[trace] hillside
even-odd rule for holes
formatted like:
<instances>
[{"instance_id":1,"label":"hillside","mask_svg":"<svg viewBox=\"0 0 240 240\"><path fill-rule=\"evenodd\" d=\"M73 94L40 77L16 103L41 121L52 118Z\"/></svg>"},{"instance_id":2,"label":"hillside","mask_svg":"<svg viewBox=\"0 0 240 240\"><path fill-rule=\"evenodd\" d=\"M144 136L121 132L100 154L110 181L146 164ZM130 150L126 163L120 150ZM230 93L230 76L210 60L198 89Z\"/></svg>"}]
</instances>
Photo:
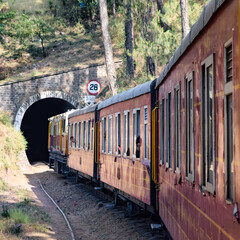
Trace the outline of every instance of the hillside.
<instances>
[{"instance_id":1,"label":"hillside","mask_svg":"<svg viewBox=\"0 0 240 240\"><path fill-rule=\"evenodd\" d=\"M88 33L64 32L57 32L56 35L57 37L48 43L48 47L47 50L48 56L44 58L38 53L41 56L31 56L31 54L25 51L20 58L14 59L8 58L8 56L0 56L3 61L4 65L7 69L5 73L6 79L0 82L19 80L40 75L58 72L58 71L69 70L73 68L80 67L86 67L95 64L99 64L104 63L104 52L101 39L101 30L99 27L96 30ZM114 48L115 61L119 61L121 54L121 50L117 48ZM0 48L0 52L4 53L4 50ZM67 31L70 29L66 29Z\"/></svg>"},{"instance_id":2,"label":"hillside","mask_svg":"<svg viewBox=\"0 0 240 240\"><path fill-rule=\"evenodd\" d=\"M25 0L4 0L4 2L8 2L11 7L13 7L19 11L24 11L34 13L37 11L43 11L48 8L49 2L49 0L37 0L33 1Z\"/></svg>"},{"instance_id":3,"label":"hillside","mask_svg":"<svg viewBox=\"0 0 240 240\"><path fill-rule=\"evenodd\" d=\"M8 0L2 5L0 0L0 44L0 82L20 80L35 76L69 70L76 67L85 67L105 62L104 53L97 1L93 0L64 0L57 2L54 0L40 0L36 1L24 0ZM181 40L181 14L178 0L168 1L164 1L164 14L155 8L153 16L148 16L147 12L152 7L150 1L140 1L136 4L132 6L133 10L134 34L134 49L132 54L125 50L125 13L126 9L123 1L116 1L116 13L113 17L112 1L108 1L109 21L115 61L123 60L123 64L122 68L118 70L117 75L119 91L141 83L154 78L159 75L164 66L173 54ZM192 0L189 3L189 10L190 26L192 26L200 14L207 0L196 1ZM134 59L134 77L129 77L126 71L126 57L125 52ZM151 59L154 64L154 73L150 73L147 59ZM170 27L166 32L161 26L161 22L165 23ZM17 11L12 11L9 7L14 7ZM43 45L46 52L43 51Z\"/></svg>"},{"instance_id":4,"label":"hillside","mask_svg":"<svg viewBox=\"0 0 240 240\"><path fill-rule=\"evenodd\" d=\"M34 37L23 45L16 43L17 41L10 36L3 39L3 44L0 44L0 82L4 82L20 80L39 75L55 73L59 71L66 71L74 68L85 67L97 64L104 64L104 50L102 40L102 35L99 21L95 23L93 28L85 27L84 24L78 23L73 26L71 26L65 22L62 18L54 17L49 10L49 1L45 0L34 1L24 0L15 1L11 0L6 2L8 2L8 6L16 8L16 15L20 16L23 10L30 16L36 18L41 17L48 24L52 25L48 35L44 42L45 47L47 54L46 58L42 56L40 40ZM123 51L116 42L113 46L115 61L119 61ZM113 39L119 36L119 34L113 25L112 30L115 35ZM17 24L15 22L20 20L14 20L12 24Z\"/></svg>"}]
</instances>

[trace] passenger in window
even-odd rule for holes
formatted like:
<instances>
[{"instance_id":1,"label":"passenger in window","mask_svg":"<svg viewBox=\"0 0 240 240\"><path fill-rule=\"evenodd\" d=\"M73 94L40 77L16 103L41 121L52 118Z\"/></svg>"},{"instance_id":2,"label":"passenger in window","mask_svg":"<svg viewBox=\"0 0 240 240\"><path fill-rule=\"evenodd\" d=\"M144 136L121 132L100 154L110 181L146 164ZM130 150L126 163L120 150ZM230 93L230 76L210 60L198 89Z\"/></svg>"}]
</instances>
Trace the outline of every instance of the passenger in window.
<instances>
[{"instance_id":1,"label":"passenger in window","mask_svg":"<svg viewBox=\"0 0 240 240\"><path fill-rule=\"evenodd\" d=\"M140 154L141 140L141 139L139 135L136 140L136 158L140 158Z\"/></svg>"},{"instance_id":2,"label":"passenger in window","mask_svg":"<svg viewBox=\"0 0 240 240\"><path fill-rule=\"evenodd\" d=\"M118 154L121 154L121 148L119 144L118 147Z\"/></svg>"}]
</instances>

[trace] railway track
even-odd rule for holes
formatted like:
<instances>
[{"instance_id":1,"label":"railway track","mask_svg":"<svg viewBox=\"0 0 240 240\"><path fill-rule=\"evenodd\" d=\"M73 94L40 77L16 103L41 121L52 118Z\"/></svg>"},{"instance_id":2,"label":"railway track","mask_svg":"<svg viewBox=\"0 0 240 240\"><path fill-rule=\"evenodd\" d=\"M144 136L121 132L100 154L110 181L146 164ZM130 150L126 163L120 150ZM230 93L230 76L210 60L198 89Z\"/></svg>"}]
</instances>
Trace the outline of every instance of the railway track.
<instances>
[{"instance_id":1,"label":"railway track","mask_svg":"<svg viewBox=\"0 0 240 240\"><path fill-rule=\"evenodd\" d=\"M159 219L157 219L149 213L135 206L131 212L132 205L127 203L124 199L120 199L120 205L115 206L114 201L114 197L106 191L95 187L90 181L81 180L81 182L77 183L74 177L67 177L51 172L45 172L40 180L48 193L60 207L67 217L72 227L76 239L101 239L105 240L116 239L121 239L158 240L166 240L170 239L168 232L164 227L156 228L152 228L160 225L152 225L155 224L160 224Z\"/></svg>"}]
</instances>

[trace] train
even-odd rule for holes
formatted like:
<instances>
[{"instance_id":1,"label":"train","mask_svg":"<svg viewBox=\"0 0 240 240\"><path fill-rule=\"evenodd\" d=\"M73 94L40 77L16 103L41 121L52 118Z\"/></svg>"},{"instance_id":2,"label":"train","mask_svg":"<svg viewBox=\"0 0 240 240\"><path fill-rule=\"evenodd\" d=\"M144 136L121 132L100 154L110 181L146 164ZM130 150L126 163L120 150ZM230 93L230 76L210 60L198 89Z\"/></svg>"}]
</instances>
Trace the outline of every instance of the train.
<instances>
[{"instance_id":1,"label":"train","mask_svg":"<svg viewBox=\"0 0 240 240\"><path fill-rule=\"evenodd\" d=\"M123 196L143 208L159 215L173 239L213 240L240 239L239 203L240 199L240 135L240 93L239 45L240 35L239 25L240 19L240 2L236 0L210 0L204 9L198 21L194 24L189 33L183 40L158 78L135 87L92 106L70 111L51 118L49 124L49 161L57 171L65 172L66 168L76 172L77 176L83 176L98 183L103 187L110 189L117 196Z\"/></svg>"}]
</instances>

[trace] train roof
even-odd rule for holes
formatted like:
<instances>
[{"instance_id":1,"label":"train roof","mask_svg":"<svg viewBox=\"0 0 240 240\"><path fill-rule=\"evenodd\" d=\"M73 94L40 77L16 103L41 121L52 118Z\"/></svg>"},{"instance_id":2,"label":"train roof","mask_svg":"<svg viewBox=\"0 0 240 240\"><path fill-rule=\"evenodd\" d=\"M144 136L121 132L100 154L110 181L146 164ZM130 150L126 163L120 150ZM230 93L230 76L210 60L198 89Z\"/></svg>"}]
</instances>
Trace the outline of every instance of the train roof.
<instances>
[{"instance_id":1,"label":"train roof","mask_svg":"<svg viewBox=\"0 0 240 240\"><path fill-rule=\"evenodd\" d=\"M66 111L68 112L61 113L57 115L53 116L47 119L50 121L53 121L54 119L57 120L55 119L67 118L69 114L70 114L75 111L75 109L71 109L71 110Z\"/></svg>"},{"instance_id":2,"label":"train roof","mask_svg":"<svg viewBox=\"0 0 240 240\"><path fill-rule=\"evenodd\" d=\"M74 117L80 115L88 113L93 112L96 110L97 104L93 104L95 105L85 107L80 109L74 110L76 111L71 112L71 114L69 114L68 118Z\"/></svg>"},{"instance_id":3,"label":"train roof","mask_svg":"<svg viewBox=\"0 0 240 240\"><path fill-rule=\"evenodd\" d=\"M153 80L139 85L131 89L125 91L110 98L106 100L105 100L98 105L98 110L102 109L109 106L119 102L123 102L127 100L132 99L134 98L150 92L151 91L151 87L152 85L156 86L155 85L156 80Z\"/></svg>"},{"instance_id":4,"label":"train roof","mask_svg":"<svg viewBox=\"0 0 240 240\"><path fill-rule=\"evenodd\" d=\"M199 19L198 20L192 27L190 31L187 36L183 39L180 45L176 50L173 56L172 56L162 72L161 73L156 82L156 87L158 87L161 83L165 77L178 60L192 43L197 36L198 36L201 31L207 24L214 14L226 0L210 0L204 8Z\"/></svg>"}]
</instances>

